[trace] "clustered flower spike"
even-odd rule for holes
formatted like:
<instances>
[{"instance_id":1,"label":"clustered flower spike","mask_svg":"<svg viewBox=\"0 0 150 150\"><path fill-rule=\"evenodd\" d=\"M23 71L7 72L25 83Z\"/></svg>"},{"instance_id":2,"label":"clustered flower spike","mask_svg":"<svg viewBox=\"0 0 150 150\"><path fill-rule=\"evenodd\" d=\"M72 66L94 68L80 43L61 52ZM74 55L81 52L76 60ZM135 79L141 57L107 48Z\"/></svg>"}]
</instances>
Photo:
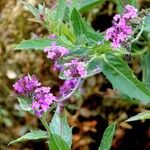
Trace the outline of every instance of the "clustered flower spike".
<instances>
[{"instance_id":1,"label":"clustered flower spike","mask_svg":"<svg viewBox=\"0 0 150 150\"><path fill-rule=\"evenodd\" d=\"M62 86L60 87L59 92L60 95L63 96L67 95L75 86L77 82L77 79L72 79L70 80L66 80Z\"/></svg>"},{"instance_id":2,"label":"clustered flower spike","mask_svg":"<svg viewBox=\"0 0 150 150\"><path fill-rule=\"evenodd\" d=\"M49 108L53 103L56 99L55 96L54 97L52 93L50 93L50 88L48 87L41 87L36 89L34 95L35 93L34 98L34 100L32 104L32 109L38 117L41 117L44 112L48 111Z\"/></svg>"},{"instance_id":3,"label":"clustered flower spike","mask_svg":"<svg viewBox=\"0 0 150 150\"><path fill-rule=\"evenodd\" d=\"M130 5L126 5L124 11L124 13L122 15L118 14L115 15L113 19L113 26L107 29L106 32L106 37L105 35L106 40L110 40L112 43L112 47L115 48L119 48L121 45L123 43L133 34L132 27L129 23L130 21L138 16L137 11L137 9Z\"/></svg>"},{"instance_id":4,"label":"clustered flower spike","mask_svg":"<svg viewBox=\"0 0 150 150\"><path fill-rule=\"evenodd\" d=\"M17 94L22 94L24 96L31 96L32 102L31 107L35 114L39 117L41 117L42 116L44 112L46 112L56 99L50 91L50 87L42 87L40 82L39 82L35 76L35 75L30 76L30 75L23 77L13 85L13 87L15 90Z\"/></svg>"},{"instance_id":5,"label":"clustered flower spike","mask_svg":"<svg viewBox=\"0 0 150 150\"><path fill-rule=\"evenodd\" d=\"M55 61L56 60L68 54L69 54L69 50L64 47L56 45L56 43L54 42L50 44L52 45L50 46L45 48L44 51L46 54L47 52L47 58L48 58Z\"/></svg>"},{"instance_id":6,"label":"clustered flower spike","mask_svg":"<svg viewBox=\"0 0 150 150\"><path fill-rule=\"evenodd\" d=\"M35 89L41 85L41 84L37 79L35 75L29 76L31 75L28 75L23 77L14 84L13 87L16 92L16 93L21 94L29 94L33 92L34 92Z\"/></svg>"},{"instance_id":7,"label":"clustered flower spike","mask_svg":"<svg viewBox=\"0 0 150 150\"><path fill-rule=\"evenodd\" d=\"M65 69L64 70L64 75L67 77L71 77L76 78L77 77L81 77L81 78L86 76L87 72L85 68L85 63L77 60L78 59L76 59L72 60L70 61L72 62L64 64Z\"/></svg>"}]
</instances>

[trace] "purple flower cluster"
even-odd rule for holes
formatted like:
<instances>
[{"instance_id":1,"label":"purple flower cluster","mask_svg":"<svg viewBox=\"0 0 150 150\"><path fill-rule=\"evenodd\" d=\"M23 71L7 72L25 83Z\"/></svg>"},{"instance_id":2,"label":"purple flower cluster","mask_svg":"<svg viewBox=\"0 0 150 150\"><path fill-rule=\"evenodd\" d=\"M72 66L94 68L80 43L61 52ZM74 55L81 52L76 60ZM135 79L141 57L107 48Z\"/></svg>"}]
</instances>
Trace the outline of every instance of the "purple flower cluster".
<instances>
[{"instance_id":1,"label":"purple flower cluster","mask_svg":"<svg viewBox=\"0 0 150 150\"><path fill-rule=\"evenodd\" d=\"M132 32L132 27L129 23L132 19L136 18L138 14L137 13L137 9L130 5L126 5L124 11L124 13L122 15L118 14L115 15L113 19L113 26L107 29L106 32L106 37L105 35L106 40L110 40L112 43L112 47L115 48L119 48L121 45L123 43L132 35L133 31Z\"/></svg>"},{"instance_id":2,"label":"purple flower cluster","mask_svg":"<svg viewBox=\"0 0 150 150\"><path fill-rule=\"evenodd\" d=\"M69 54L69 50L64 47L56 45L56 43L54 42L50 44L52 45L50 46L45 48L44 51L46 54L47 52L47 58L48 58L55 61L56 60L68 54Z\"/></svg>"},{"instance_id":3,"label":"purple flower cluster","mask_svg":"<svg viewBox=\"0 0 150 150\"><path fill-rule=\"evenodd\" d=\"M62 86L60 87L59 92L60 95L63 96L67 95L75 86L77 82L77 79L72 79L70 80L66 80Z\"/></svg>"},{"instance_id":4,"label":"purple flower cluster","mask_svg":"<svg viewBox=\"0 0 150 150\"><path fill-rule=\"evenodd\" d=\"M74 77L72 78L81 77L85 77L87 73L86 69L85 68L85 63L77 60L78 59L76 59L72 60L70 61L72 62L64 64L65 69L64 70L64 75L67 77Z\"/></svg>"},{"instance_id":5,"label":"purple flower cluster","mask_svg":"<svg viewBox=\"0 0 150 150\"><path fill-rule=\"evenodd\" d=\"M41 87L36 89L34 95L35 93L34 97L34 101L32 103L32 109L38 117L41 117L44 112L48 111L49 108L53 103L56 99L55 96L54 97L52 93L50 93L50 88L48 87Z\"/></svg>"},{"instance_id":6,"label":"purple flower cluster","mask_svg":"<svg viewBox=\"0 0 150 150\"><path fill-rule=\"evenodd\" d=\"M52 104L56 99L51 92L50 94L50 88L48 87L42 87L41 84L34 75L30 76L28 75L23 77L13 85L14 90L15 88L16 93L20 95L20 94L24 96L32 96L32 102L31 107L32 109L38 117L41 117L43 113L47 111Z\"/></svg>"},{"instance_id":7,"label":"purple flower cluster","mask_svg":"<svg viewBox=\"0 0 150 150\"><path fill-rule=\"evenodd\" d=\"M14 84L13 87L16 92L16 93L21 94L29 94L33 92L34 92L35 89L41 85L41 84L37 79L35 75L29 76L31 75L28 75L23 77Z\"/></svg>"}]
</instances>

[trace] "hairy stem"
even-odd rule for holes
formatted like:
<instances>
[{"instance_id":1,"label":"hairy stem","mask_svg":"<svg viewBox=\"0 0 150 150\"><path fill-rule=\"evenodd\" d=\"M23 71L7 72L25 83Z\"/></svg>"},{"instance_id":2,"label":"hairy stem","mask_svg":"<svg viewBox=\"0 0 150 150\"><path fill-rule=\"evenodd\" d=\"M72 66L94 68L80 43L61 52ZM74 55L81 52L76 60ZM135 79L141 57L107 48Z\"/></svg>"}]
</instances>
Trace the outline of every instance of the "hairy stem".
<instances>
[{"instance_id":1,"label":"hairy stem","mask_svg":"<svg viewBox=\"0 0 150 150\"><path fill-rule=\"evenodd\" d=\"M44 115L41 119L40 117L40 120L47 131L48 132L49 140L51 140L52 136L52 134L49 127L48 123L47 123ZM52 150L50 148L49 141L48 144L49 150Z\"/></svg>"}]
</instances>

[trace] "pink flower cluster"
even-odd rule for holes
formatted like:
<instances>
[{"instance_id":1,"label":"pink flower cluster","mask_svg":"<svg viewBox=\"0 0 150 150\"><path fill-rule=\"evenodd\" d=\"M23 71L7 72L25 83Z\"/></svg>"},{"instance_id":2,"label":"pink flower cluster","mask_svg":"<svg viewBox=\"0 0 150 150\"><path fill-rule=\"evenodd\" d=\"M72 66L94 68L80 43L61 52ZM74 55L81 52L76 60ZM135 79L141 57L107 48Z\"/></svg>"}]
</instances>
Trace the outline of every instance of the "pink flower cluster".
<instances>
[{"instance_id":1,"label":"pink flower cluster","mask_svg":"<svg viewBox=\"0 0 150 150\"><path fill-rule=\"evenodd\" d=\"M52 93L50 93L50 88L48 87L39 87L41 88L37 88L34 93L34 101L32 103L32 109L38 117L41 117L44 112L47 112L50 107L56 99L55 96L54 97Z\"/></svg>"},{"instance_id":2,"label":"pink flower cluster","mask_svg":"<svg viewBox=\"0 0 150 150\"><path fill-rule=\"evenodd\" d=\"M86 69L85 68L85 63L77 60L78 59L76 59L72 60L70 61L72 62L64 64L65 69L64 70L64 75L67 77L74 77L72 78L81 77L85 77L87 73Z\"/></svg>"},{"instance_id":3,"label":"pink flower cluster","mask_svg":"<svg viewBox=\"0 0 150 150\"><path fill-rule=\"evenodd\" d=\"M122 15L118 14L115 15L113 19L113 26L107 29L106 32L106 37L105 35L106 40L110 40L112 43L112 47L115 48L119 48L121 45L123 43L132 35L133 31L132 32L132 27L129 23L130 21L138 16L137 11L137 9L130 5L126 5L124 11L124 13Z\"/></svg>"},{"instance_id":4,"label":"pink flower cluster","mask_svg":"<svg viewBox=\"0 0 150 150\"><path fill-rule=\"evenodd\" d=\"M13 87L16 92L16 93L21 94L29 94L33 92L37 87L41 86L41 84L37 79L35 75L29 76L31 75L28 75L23 77L14 84Z\"/></svg>"},{"instance_id":5,"label":"pink flower cluster","mask_svg":"<svg viewBox=\"0 0 150 150\"><path fill-rule=\"evenodd\" d=\"M56 43L54 42L50 44L52 45L50 46L45 48L44 51L46 54L47 52L47 58L48 58L55 61L56 60L68 54L69 54L69 50L64 47L56 45Z\"/></svg>"},{"instance_id":6,"label":"pink flower cluster","mask_svg":"<svg viewBox=\"0 0 150 150\"><path fill-rule=\"evenodd\" d=\"M33 101L32 102L31 107L35 114L39 117L40 117L44 114L43 113L47 111L52 104L56 99L51 92L50 94L50 88L48 87L42 87L41 84L34 75L30 76L29 75L24 77L23 77L13 85L14 90L15 88L16 93L20 95L20 94L24 96L28 96L30 95Z\"/></svg>"}]
</instances>

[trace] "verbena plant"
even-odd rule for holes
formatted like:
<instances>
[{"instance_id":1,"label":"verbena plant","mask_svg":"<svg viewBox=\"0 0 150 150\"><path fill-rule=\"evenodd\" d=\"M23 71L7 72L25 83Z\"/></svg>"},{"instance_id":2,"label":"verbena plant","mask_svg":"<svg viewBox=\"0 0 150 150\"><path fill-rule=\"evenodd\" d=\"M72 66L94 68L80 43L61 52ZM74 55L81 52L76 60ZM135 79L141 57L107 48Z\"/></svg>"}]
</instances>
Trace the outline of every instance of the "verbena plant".
<instances>
[{"instance_id":1,"label":"verbena plant","mask_svg":"<svg viewBox=\"0 0 150 150\"><path fill-rule=\"evenodd\" d=\"M50 9L46 8L45 5L38 5L38 8L35 7L23 2L29 9L35 17L37 21L43 25L48 31L50 35L48 37L26 40L20 43L14 50L22 50L29 49L40 50L46 54L48 59L53 62L54 69L60 71L59 78L65 80L64 84L60 88L59 94L57 96L52 93L49 87L45 87L40 83L35 75L25 75L13 85L15 91L21 107L25 111L27 111L37 116L41 121L46 130L46 131L39 130L30 132L9 144L30 140L45 139L47 142L50 150L70 150L72 143L72 128L68 125L66 117L63 110L64 108L64 104L67 103L68 98L72 96L78 89L83 81L84 80L89 77L102 72L111 83L115 89L128 96L130 100L135 99L141 103L146 105L150 105L150 90L145 83L143 83L137 79L133 72L128 65L124 58L128 56L128 58L134 56L144 53L147 49L142 51L134 51L135 43L139 38L144 30L149 27L144 23L148 13L148 10L138 11L136 1L134 0L128 0L126 6L120 1L116 1L119 14L116 14L113 19L113 25L104 32L102 33L96 32L84 18L83 19L79 12L83 12L104 1L98 0L82 1L82 2L74 0L69 2L69 3L64 0L58 0L57 5ZM104 134L100 145L99 150L110 150L112 139L115 132L116 123L112 123L106 130ZM144 112L142 113L127 120L127 121L131 121L150 118L150 112ZM50 123L48 123L46 118L48 114L53 109L55 109L55 113Z\"/></svg>"}]
</instances>

